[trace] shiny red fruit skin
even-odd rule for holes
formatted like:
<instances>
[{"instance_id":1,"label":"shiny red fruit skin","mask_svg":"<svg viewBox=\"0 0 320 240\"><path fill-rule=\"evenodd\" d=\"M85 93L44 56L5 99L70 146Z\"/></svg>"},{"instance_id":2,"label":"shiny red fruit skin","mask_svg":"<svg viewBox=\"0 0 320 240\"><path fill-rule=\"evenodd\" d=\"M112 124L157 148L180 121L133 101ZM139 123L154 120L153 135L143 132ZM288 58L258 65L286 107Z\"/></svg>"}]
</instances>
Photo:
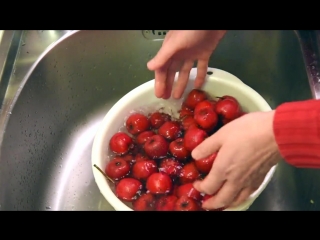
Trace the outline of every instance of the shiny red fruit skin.
<instances>
[{"instance_id":1,"label":"shiny red fruit skin","mask_svg":"<svg viewBox=\"0 0 320 240\"><path fill-rule=\"evenodd\" d=\"M200 177L200 174L196 167L194 162L190 162L183 166L183 167L180 172L179 179L182 184L191 183L192 183Z\"/></svg>"},{"instance_id":2,"label":"shiny red fruit skin","mask_svg":"<svg viewBox=\"0 0 320 240\"><path fill-rule=\"evenodd\" d=\"M219 121L218 116L214 110L212 110L212 108L205 107L197 111L197 114L194 115L194 118L198 125L207 132L212 130L217 126L218 122Z\"/></svg>"},{"instance_id":3,"label":"shiny red fruit skin","mask_svg":"<svg viewBox=\"0 0 320 240\"><path fill-rule=\"evenodd\" d=\"M108 162L108 163L105 170L107 176L114 180L118 180L128 175L130 171L130 163L124 160L123 158L119 157L115 157L115 158Z\"/></svg>"},{"instance_id":4,"label":"shiny red fruit skin","mask_svg":"<svg viewBox=\"0 0 320 240\"><path fill-rule=\"evenodd\" d=\"M237 117L233 119L222 118L222 122L224 126L225 125L236 119L241 117L249 113L245 112L240 112L238 116L239 117Z\"/></svg>"},{"instance_id":5,"label":"shiny red fruit skin","mask_svg":"<svg viewBox=\"0 0 320 240\"><path fill-rule=\"evenodd\" d=\"M193 111L191 109L185 108L183 110L182 108L179 112L179 118L182 119L187 116L193 116Z\"/></svg>"},{"instance_id":6,"label":"shiny red fruit skin","mask_svg":"<svg viewBox=\"0 0 320 240\"><path fill-rule=\"evenodd\" d=\"M209 100L209 101L212 105L214 110L215 110L215 106L217 102L216 100Z\"/></svg>"},{"instance_id":7,"label":"shiny red fruit skin","mask_svg":"<svg viewBox=\"0 0 320 240\"><path fill-rule=\"evenodd\" d=\"M184 103L185 106L190 109L193 110L198 103L207 99L208 98L206 92L203 91L199 89L194 89L190 91L185 100Z\"/></svg>"},{"instance_id":8,"label":"shiny red fruit skin","mask_svg":"<svg viewBox=\"0 0 320 240\"><path fill-rule=\"evenodd\" d=\"M148 156L153 159L158 159L166 157L169 148L169 144L163 136L159 135L155 135L151 137L150 137L144 145L144 150L147 155Z\"/></svg>"},{"instance_id":9,"label":"shiny red fruit skin","mask_svg":"<svg viewBox=\"0 0 320 240\"><path fill-rule=\"evenodd\" d=\"M173 141L169 144L169 151L174 158L180 161L184 161L191 156L191 154L186 148L184 145L184 138L179 138Z\"/></svg>"},{"instance_id":10,"label":"shiny red fruit skin","mask_svg":"<svg viewBox=\"0 0 320 240\"><path fill-rule=\"evenodd\" d=\"M222 120L222 124L225 125L229 123L235 119L228 120L230 119L223 118Z\"/></svg>"},{"instance_id":11,"label":"shiny red fruit skin","mask_svg":"<svg viewBox=\"0 0 320 240\"><path fill-rule=\"evenodd\" d=\"M133 178L122 178L116 186L116 196L120 199L124 201L131 202L137 199L141 192L143 187L142 183L138 180Z\"/></svg>"},{"instance_id":12,"label":"shiny red fruit skin","mask_svg":"<svg viewBox=\"0 0 320 240\"><path fill-rule=\"evenodd\" d=\"M208 195L210 194L205 194L202 199L202 203L210 198L214 196L220 191L223 186L223 184L214 194Z\"/></svg>"},{"instance_id":13,"label":"shiny red fruit skin","mask_svg":"<svg viewBox=\"0 0 320 240\"><path fill-rule=\"evenodd\" d=\"M186 195L187 196L194 199L194 200L199 201L202 199L202 196L200 192L196 190L193 186L193 183L188 183L181 185L177 188L176 193L176 195L179 199L182 196Z\"/></svg>"},{"instance_id":14,"label":"shiny red fruit skin","mask_svg":"<svg viewBox=\"0 0 320 240\"><path fill-rule=\"evenodd\" d=\"M217 153L214 153L205 158L193 161L195 162L195 164L196 168L201 172L205 174L207 174L209 173L211 169L215 159L216 159L217 155Z\"/></svg>"},{"instance_id":15,"label":"shiny red fruit skin","mask_svg":"<svg viewBox=\"0 0 320 240\"><path fill-rule=\"evenodd\" d=\"M127 134L122 132L118 132L111 137L109 144L111 151L115 153L115 154L122 155L126 154L128 152L134 147L132 138L128 135Z\"/></svg>"},{"instance_id":16,"label":"shiny red fruit skin","mask_svg":"<svg viewBox=\"0 0 320 240\"><path fill-rule=\"evenodd\" d=\"M130 164L130 165L135 162L134 158L132 154L126 154L128 155L118 156L116 155L115 157L111 159L111 161L113 160L117 160L121 159L124 160Z\"/></svg>"},{"instance_id":17,"label":"shiny red fruit skin","mask_svg":"<svg viewBox=\"0 0 320 240\"><path fill-rule=\"evenodd\" d=\"M166 122L159 128L158 133L160 135L167 139L168 141L172 141L180 137L182 134L179 124L177 122L169 121L167 122Z\"/></svg>"},{"instance_id":18,"label":"shiny red fruit skin","mask_svg":"<svg viewBox=\"0 0 320 240\"><path fill-rule=\"evenodd\" d=\"M234 101L238 103L238 100L234 97L229 95L225 95L221 97L220 97L218 101L221 101L225 99L229 99Z\"/></svg>"},{"instance_id":19,"label":"shiny red fruit skin","mask_svg":"<svg viewBox=\"0 0 320 240\"><path fill-rule=\"evenodd\" d=\"M132 154L134 156L140 152L140 147L136 144L134 144L132 149L130 150L130 154Z\"/></svg>"},{"instance_id":20,"label":"shiny red fruit skin","mask_svg":"<svg viewBox=\"0 0 320 240\"><path fill-rule=\"evenodd\" d=\"M156 202L156 211L173 211L175 207L175 204L178 199L176 196L172 195L169 195L165 196L161 196Z\"/></svg>"},{"instance_id":21,"label":"shiny red fruit skin","mask_svg":"<svg viewBox=\"0 0 320 240\"><path fill-rule=\"evenodd\" d=\"M168 174L159 172L161 173L154 173L148 178L146 183L146 187L149 192L153 194L165 194L170 192L172 188L172 181Z\"/></svg>"},{"instance_id":22,"label":"shiny red fruit skin","mask_svg":"<svg viewBox=\"0 0 320 240\"><path fill-rule=\"evenodd\" d=\"M177 190L179 186L180 185L175 184L173 187L172 192L173 195L177 196Z\"/></svg>"},{"instance_id":23,"label":"shiny red fruit skin","mask_svg":"<svg viewBox=\"0 0 320 240\"><path fill-rule=\"evenodd\" d=\"M155 206L156 200L155 196L150 193L144 193L132 203L133 209L135 211L153 211L155 210Z\"/></svg>"},{"instance_id":24,"label":"shiny red fruit skin","mask_svg":"<svg viewBox=\"0 0 320 240\"><path fill-rule=\"evenodd\" d=\"M189 115L191 116L186 116L186 117L182 119L181 123L183 130L187 131L190 127L198 127L198 125L193 115Z\"/></svg>"},{"instance_id":25,"label":"shiny red fruit skin","mask_svg":"<svg viewBox=\"0 0 320 240\"><path fill-rule=\"evenodd\" d=\"M240 105L238 103L231 99L227 98L228 99L219 100L216 105L215 108L216 113L223 119L227 119L227 120L231 121L239 117L240 113L242 112L241 109Z\"/></svg>"},{"instance_id":26,"label":"shiny red fruit skin","mask_svg":"<svg viewBox=\"0 0 320 240\"><path fill-rule=\"evenodd\" d=\"M211 195L205 194L202 199L202 203L214 196L215 195Z\"/></svg>"},{"instance_id":27,"label":"shiny red fruit skin","mask_svg":"<svg viewBox=\"0 0 320 240\"><path fill-rule=\"evenodd\" d=\"M212 101L214 100L205 100L203 101L198 103L195 107L194 111L194 115L199 114L200 111L202 111L202 109L206 109L206 108L210 109L214 111L215 109L214 107L216 103L214 102Z\"/></svg>"},{"instance_id":28,"label":"shiny red fruit skin","mask_svg":"<svg viewBox=\"0 0 320 240\"><path fill-rule=\"evenodd\" d=\"M208 134L203 130L199 128L193 127L187 130L184 137L184 145L186 149L190 152L202 142L208 137Z\"/></svg>"},{"instance_id":29,"label":"shiny red fruit skin","mask_svg":"<svg viewBox=\"0 0 320 240\"><path fill-rule=\"evenodd\" d=\"M144 115L139 113L134 113L130 115L126 121L126 128L130 134L135 135L148 130L150 127L150 122L148 118Z\"/></svg>"},{"instance_id":30,"label":"shiny red fruit skin","mask_svg":"<svg viewBox=\"0 0 320 240\"><path fill-rule=\"evenodd\" d=\"M135 158L135 162L143 161L150 160L151 160L149 157L140 153L139 153L137 154L136 154Z\"/></svg>"},{"instance_id":31,"label":"shiny red fruit skin","mask_svg":"<svg viewBox=\"0 0 320 240\"><path fill-rule=\"evenodd\" d=\"M199 204L192 198L190 198L185 195L183 195L176 201L174 210L177 211L197 211L201 210Z\"/></svg>"},{"instance_id":32,"label":"shiny red fruit skin","mask_svg":"<svg viewBox=\"0 0 320 240\"><path fill-rule=\"evenodd\" d=\"M142 146L143 146L146 141L155 134L153 131L149 130L150 131L145 131L140 133L137 137L136 139L136 143Z\"/></svg>"},{"instance_id":33,"label":"shiny red fruit skin","mask_svg":"<svg viewBox=\"0 0 320 240\"><path fill-rule=\"evenodd\" d=\"M149 160L145 161L139 161L134 164L132 168L132 176L137 179L140 180L144 180L144 181L152 174L158 171L158 168L156 162L153 160Z\"/></svg>"},{"instance_id":34,"label":"shiny red fruit skin","mask_svg":"<svg viewBox=\"0 0 320 240\"><path fill-rule=\"evenodd\" d=\"M150 120L151 126L156 129L157 129L163 125L163 123L164 123L171 120L171 119L170 115L163 113L157 112L155 112L151 114L149 118Z\"/></svg>"},{"instance_id":35,"label":"shiny red fruit skin","mask_svg":"<svg viewBox=\"0 0 320 240\"><path fill-rule=\"evenodd\" d=\"M182 164L173 158L166 158L162 160L159 167L159 172L161 172L165 173L171 177L175 177L179 176L180 172L182 168Z\"/></svg>"}]
</instances>

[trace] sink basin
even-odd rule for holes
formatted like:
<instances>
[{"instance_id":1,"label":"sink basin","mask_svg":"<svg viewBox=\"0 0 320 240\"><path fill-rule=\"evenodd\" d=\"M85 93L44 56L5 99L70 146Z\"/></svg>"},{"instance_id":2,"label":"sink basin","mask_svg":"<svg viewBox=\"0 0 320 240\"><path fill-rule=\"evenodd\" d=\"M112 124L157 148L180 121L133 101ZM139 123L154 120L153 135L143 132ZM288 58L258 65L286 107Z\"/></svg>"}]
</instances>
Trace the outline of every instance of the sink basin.
<instances>
[{"instance_id":1,"label":"sink basin","mask_svg":"<svg viewBox=\"0 0 320 240\"><path fill-rule=\"evenodd\" d=\"M100 122L111 106L130 90L154 77L153 73L147 70L146 64L156 53L162 43L159 39L163 38L166 32L146 31L75 31L68 34L47 49L24 77L7 111L2 113L3 124L2 141L0 148L0 210L114 210L100 193L94 181L91 168L91 150L93 139ZM229 31L216 50L210 61L210 67L222 69L235 75L262 95L273 108L286 101L302 100L312 98L307 75L299 43L294 31ZM283 162L278 167L273 179L249 210L320 210L320 170L297 169Z\"/></svg>"}]
</instances>

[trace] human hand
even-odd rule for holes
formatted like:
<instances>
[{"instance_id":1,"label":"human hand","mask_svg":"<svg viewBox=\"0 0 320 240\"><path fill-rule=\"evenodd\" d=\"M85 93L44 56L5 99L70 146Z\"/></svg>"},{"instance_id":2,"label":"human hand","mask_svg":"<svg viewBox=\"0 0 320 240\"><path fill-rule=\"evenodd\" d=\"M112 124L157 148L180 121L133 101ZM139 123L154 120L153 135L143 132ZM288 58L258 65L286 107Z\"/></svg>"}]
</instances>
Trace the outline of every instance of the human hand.
<instances>
[{"instance_id":1,"label":"human hand","mask_svg":"<svg viewBox=\"0 0 320 240\"><path fill-rule=\"evenodd\" d=\"M179 99L182 95L189 79L189 75L195 61L197 61L197 76L194 85L195 89L201 87L205 79L207 71L209 58L224 35L226 31L224 30L170 30L167 34L160 49L155 57L147 63L148 70L155 71L155 93L156 97L166 99L170 98L173 86L175 74L179 70L179 77L173 91L173 97Z\"/></svg>"},{"instance_id":2,"label":"human hand","mask_svg":"<svg viewBox=\"0 0 320 240\"><path fill-rule=\"evenodd\" d=\"M204 158L217 151L218 153L210 172L204 180L195 182L194 187L199 191L210 195L215 194L214 196L204 202L202 207L206 209L215 209L225 207L235 207L239 205L249 197L253 192L259 188L270 169L281 160L281 157L274 137L273 126L274 111L268 112L256 112L247 114L225 125L217 132L205 140L193 150L192 156L195 160Z\"/></svg>"}]
</instances>

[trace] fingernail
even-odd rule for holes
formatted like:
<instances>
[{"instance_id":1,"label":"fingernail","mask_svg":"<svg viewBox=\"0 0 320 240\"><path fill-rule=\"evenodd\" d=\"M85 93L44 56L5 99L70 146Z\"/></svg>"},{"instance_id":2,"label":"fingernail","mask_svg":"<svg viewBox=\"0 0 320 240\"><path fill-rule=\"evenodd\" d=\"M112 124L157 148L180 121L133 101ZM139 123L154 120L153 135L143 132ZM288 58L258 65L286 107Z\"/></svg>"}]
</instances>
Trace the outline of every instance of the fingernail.
<instances>
[{"instance_id":1,"label":"fingernail","mask_svg":"<svg viewBox=\"0 0 320 240\"><path fill-rule=\"evenodd\" d=\"M153 67L154 63L154 59L151 59L147 64L147 68L150 70L154 70Z\"/></svg>"},{"instance_id":2,"label":"fingernail","mask_svg":"<svg viewBox=\"0 0 320 240\"><path fill-rule=\"evenodd\" d=\"M178 94L173 93L175 94L172 95L174 99L179 99L179 98Z\"/></svg>"},{"instance_id":3,"label":"fingernail","mask_svg":"<svg viewBox=\"0 0 320 240\"><path fill-rule=\"evenodd\" d=\"M169 99L170 98L170 94L164 93L166 94L163 94L162 98L165 100Z\"/></svg>"},{"instance_id":4,"label":"fingernail","mask_svg":"<svg viewBox=\"0 0 320 240\"><path fill-rule=\"evenodd\" d=\"M163 95L158 95L160 94L156 95L157 98L163 98Z\"/></svg>"},{"instance_id":5,"label":"fingernail","mask_svg":"<svg viewBox=\"0 0 320 240\"><path fill-rule=\"evenodd\" d=\"M198 186L200 181L198 180L194 181L193 184L194 186Z\"/></svg>"},{"instance_id":6,"label":"fingernail","mask_svg":"<svg viewBox=\"0 0 320 240\"><path fill-rule=\"evenodd\" d=\"M157 94L155 94L157 98L162 98L163 96L163 94L155 93Z\"/></svg>"},{"instance_id":7,"label":"fingernail","mask_svg":"<svg viewBox=\"0 0 320 240\"><path fill-rule=\"evenodd\" d=\"M201 192L200 182L201 184L201 182L197 180L197 181L194 182L193 185L196 190L200 192Z\"/></svg>"},{"instance_id":8,"label":"fingernail","mask_svg":"<svg viewBox=\"0 0 320 240\"><path fill-rule=\"evenodd\" d=\"M207 211L211 210L209 208L204 205L206 204L202 204L202 208Z\"/></svg>"},{"instance_id":9,"label":"fingernail","mask_svg":"<svg viewBox=\"0 0 320 240\"><path fill-rule=\"evenodd\" d=\"M195 149L194 149L191 154L193 159L195 159L195 160L199 159L198 155L198 151Z\"/></svg>"},{"instance_id":10,"label":"fingernail","mask_svg":"<svg viewBox=\"0 0 320 240\"><path fill-rule=\"evenodd\" d=\"M215 209L224 208L225 206L225 204L218 204L220 205L216 205L215 208Z\"/></svg>"}]
</instances>

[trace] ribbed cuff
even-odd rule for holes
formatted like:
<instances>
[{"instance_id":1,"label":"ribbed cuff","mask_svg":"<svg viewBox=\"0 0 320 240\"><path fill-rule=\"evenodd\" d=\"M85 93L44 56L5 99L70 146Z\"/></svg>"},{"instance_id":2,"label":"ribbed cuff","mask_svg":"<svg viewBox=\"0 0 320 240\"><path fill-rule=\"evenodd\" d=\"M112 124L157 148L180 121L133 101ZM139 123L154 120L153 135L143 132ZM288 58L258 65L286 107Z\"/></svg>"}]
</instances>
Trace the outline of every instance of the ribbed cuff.
<instances>
[{"instance_id":1,"label":"ribbed cuff","mask_svg":"<svg viewBox=\"0 0 320 240\"><path fill-rule=\"evenodd\" d=\"M277 143L280 151L280 153L286 162L297 167L308 168L320 168L320 100L309 100L305 101L284 103L277 108L275 112L273 125L275 137Z\"/></svg>"}]
</instances>

